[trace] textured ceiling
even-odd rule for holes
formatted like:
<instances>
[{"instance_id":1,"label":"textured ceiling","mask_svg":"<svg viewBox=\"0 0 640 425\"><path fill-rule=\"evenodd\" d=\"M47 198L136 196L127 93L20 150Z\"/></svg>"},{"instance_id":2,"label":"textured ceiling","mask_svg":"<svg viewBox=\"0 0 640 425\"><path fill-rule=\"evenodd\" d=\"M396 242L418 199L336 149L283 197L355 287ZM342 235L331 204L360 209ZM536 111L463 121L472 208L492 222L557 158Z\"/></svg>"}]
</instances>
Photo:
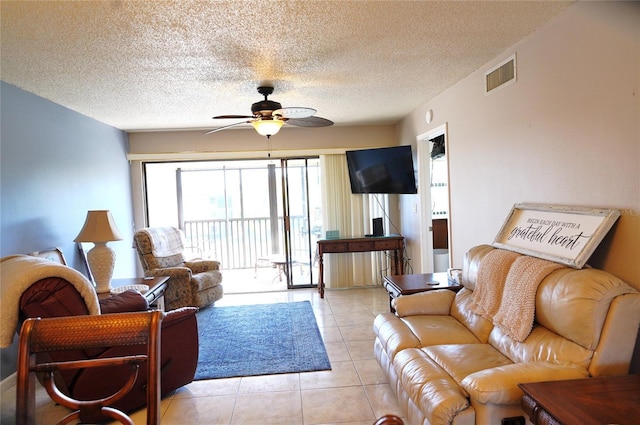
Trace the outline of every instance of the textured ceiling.
<instances>
[{"instance_id":1,"label":"textured ceiling","mask_svg":"<svg viewBox=\"0 0 640 425\"><path fill-rule=\"evenodd\" d=\"M483 65L560 13L572 2L534 1L461 2L433 1L93 1L1 1L1 74L2 80L118 128L129 131L159 129L210 129L234 121L212 121L211 116L226 114L250 114L250 104L262 99L255 88L265 81L276 87L271 98L286 107L299 106L316 108L319 116L333 120L337 124L393 123Z\"/></svg>"}]
</instances>

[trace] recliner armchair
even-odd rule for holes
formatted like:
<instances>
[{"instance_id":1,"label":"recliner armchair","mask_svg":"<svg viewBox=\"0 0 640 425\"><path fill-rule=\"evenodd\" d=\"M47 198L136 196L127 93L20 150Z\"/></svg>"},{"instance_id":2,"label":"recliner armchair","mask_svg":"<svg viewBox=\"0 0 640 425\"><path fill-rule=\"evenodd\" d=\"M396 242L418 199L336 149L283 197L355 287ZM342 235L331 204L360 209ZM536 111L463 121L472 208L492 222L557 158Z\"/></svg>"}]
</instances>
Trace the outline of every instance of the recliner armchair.
<instances>
[{"instance_id":1,"label":"recliner armchair","mask_svg":"<svg viewBox=\"0 0 640 425\"><path fill-rule=\"evenodd\" d=\"M185 245L183 232L178 228L166 226L167 227L150 227L141 229L135 232L134 241L144 272L146 276L170 276L164 296L167 310L188 306L204 307L212 304L223 297L222 278L219 261L201 260L186 261L184 255Z\"/></svg>"},{"instance_id":2,"label":"recliner armchair","mask_svg":"<svg viewBox=\"0 0 640 425\"><path fill-rule=\"evenodd\" d=\"M10 256L1 259L2 273L1 277L3 321L2 325L2 347L10 345L21 320L37 317L45 318L144 311L148 309L147 299L137 291L128 291L99 300L92 285L80 272L69 267L40 258L25 256ZM196 316L197 308L189 307L167 312L161 326L161 394L165 395L193 381L198 361L199 340ZM129 375L129 365L73 370L60 370L55 375L56 386L64 393L78 399L95 399L108 396L120 388ZM68 350L39 354L41 361L63 361L93 359L142 354L146 353L146 345L75 350ZM122 399L113 404L117 409L127 412L146 406L146 369L142 367L133 387Z\"/></svg>"}]
</instances>

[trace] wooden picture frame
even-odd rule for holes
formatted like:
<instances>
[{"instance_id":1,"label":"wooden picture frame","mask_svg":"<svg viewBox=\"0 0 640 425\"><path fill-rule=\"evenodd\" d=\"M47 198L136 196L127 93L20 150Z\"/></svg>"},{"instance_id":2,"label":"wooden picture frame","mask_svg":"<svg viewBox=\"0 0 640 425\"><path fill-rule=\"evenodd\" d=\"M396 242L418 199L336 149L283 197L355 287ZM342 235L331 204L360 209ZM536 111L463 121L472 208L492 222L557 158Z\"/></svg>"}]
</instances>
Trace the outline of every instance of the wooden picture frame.
<instances>
[{"instance_id":1,"label":"wooden picture frame","mask_svg":"<svg viewBox=\"0 0 640 425\"><path fill-rule=\"evenodd\" d=\"M493 246L544 259L564 264L577 269L582 268L596 248L621 214L618 209L605 209L522 203L514 205L501 229L493 242Z\"/></svg>"},{"instance_id":2,"label":"wooden picture frame","mask_svg":"<svg viewBox=\"0 0 640 425\"><path fill-rule=\"evenodd\" d=\"M28 254L31 256L46 259L62 265L67 265L66 260L63 253L61 249L57 247L53 247L43 251L35 251Z\"/></svg>"}]
</instances>

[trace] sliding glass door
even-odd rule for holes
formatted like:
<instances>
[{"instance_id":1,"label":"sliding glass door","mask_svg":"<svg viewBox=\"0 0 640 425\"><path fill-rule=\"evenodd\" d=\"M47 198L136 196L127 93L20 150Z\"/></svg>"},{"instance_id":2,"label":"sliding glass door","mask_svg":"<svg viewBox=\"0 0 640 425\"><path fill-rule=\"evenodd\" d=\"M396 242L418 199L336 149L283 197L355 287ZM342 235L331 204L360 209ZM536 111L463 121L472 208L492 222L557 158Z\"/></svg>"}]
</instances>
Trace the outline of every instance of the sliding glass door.
<instances>
[{"instance_id":1,"label":"sliding glass door","mask_svg":"<svg viewBox=\"0 0 640 425\"><path fill-rule=\"evenodd\" d=\"M306 158L302 159L283 159L281 164L283 196L282 197L283 215L285 227L284 238L284 248L289 267L287 267L289 287L306 287L317 284L317 241L322 231L322 217L320 187L320 167L318 158Z\"/></svg>"},{"instance_id":2,"label":"sliding glass door","mask_svg":"<svg viewBox=\"0 0 640 425\"><path fill-rule=\"evenodd\" d=\"M288 288L310 286L316 284L315 242L321 231L319 161L316 157L302 159L186 162L172 163L145 163L148 222L150 226L173 225L183 229L189 248L202 257L219 260L225 270L253 270L255 274L266 267L275 269L277 276Z\"/></svg>"}]
</instances>

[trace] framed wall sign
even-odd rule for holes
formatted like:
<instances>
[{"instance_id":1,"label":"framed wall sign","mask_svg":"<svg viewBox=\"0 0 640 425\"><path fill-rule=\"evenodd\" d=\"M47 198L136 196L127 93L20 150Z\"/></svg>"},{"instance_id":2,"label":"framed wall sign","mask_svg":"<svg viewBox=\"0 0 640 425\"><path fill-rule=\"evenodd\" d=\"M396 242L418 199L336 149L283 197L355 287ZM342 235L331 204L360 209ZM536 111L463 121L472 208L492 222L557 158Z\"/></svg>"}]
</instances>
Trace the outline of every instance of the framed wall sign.
<instances>
[{"instance_id":1,"label":"framed wall sign","mask_svg":"<svg viewBox=\"0 0 640 425\"><path fill-rule=\"evenodd\" d=\"M601 209L535 204L515 204L494 241L493 246L564 264L574 268L582 268L600 242L611 228L620 215L620 211L616 209Z\"/></svg>"}]
</instances>

